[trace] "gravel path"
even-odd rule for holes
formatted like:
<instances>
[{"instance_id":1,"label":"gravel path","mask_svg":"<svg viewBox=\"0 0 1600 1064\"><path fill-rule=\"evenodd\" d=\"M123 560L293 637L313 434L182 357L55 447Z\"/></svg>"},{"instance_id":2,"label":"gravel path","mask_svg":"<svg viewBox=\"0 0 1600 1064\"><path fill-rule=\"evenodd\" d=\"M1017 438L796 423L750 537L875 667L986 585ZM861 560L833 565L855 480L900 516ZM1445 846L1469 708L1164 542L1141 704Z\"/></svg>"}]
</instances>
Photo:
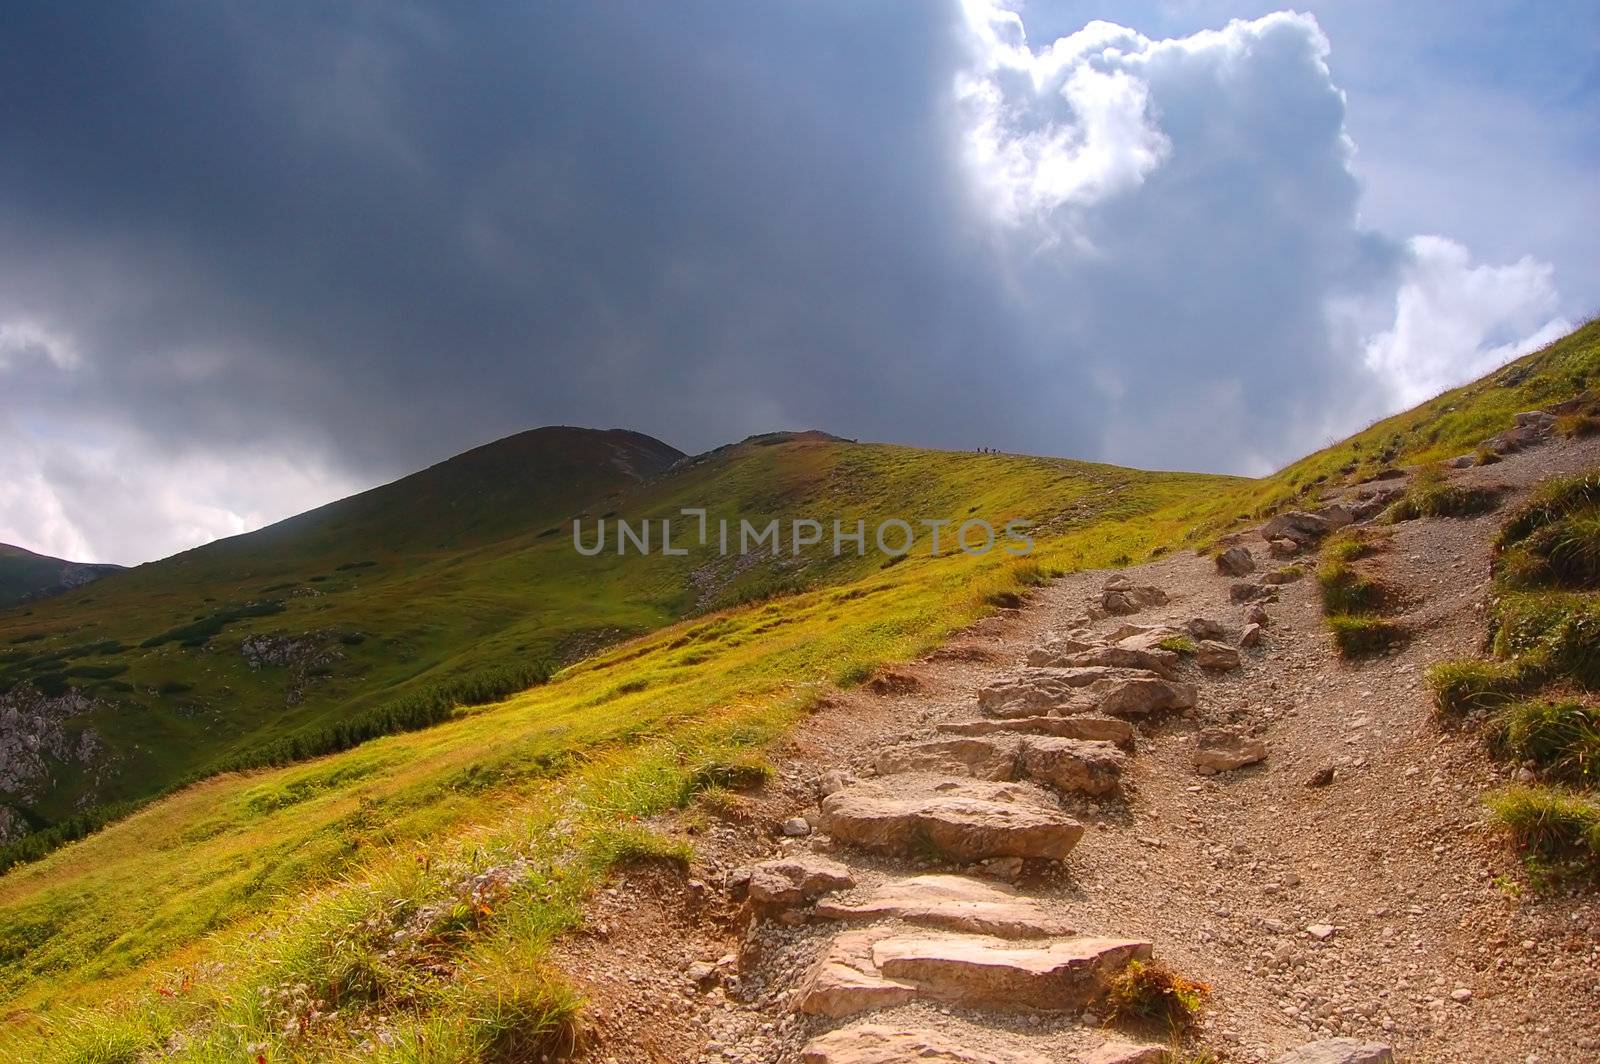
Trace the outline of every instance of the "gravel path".
<instances>
[{"instance_id":1,"label":"gravel path","mask_svg":"<svg viewBox=\"0 0 1600 1064\"><path fill-rule=\"evenodd\" d=\"M1157 958L1213 989L1193 1042L1225 1060L1270 1061L1292 1047L1334 1035L1390 1044L1400 1061L1600 1061L1600 912L1591 896L1533 896L1512 853L1485 825L1479 794L1507 780L1508 767L1487 760L1479 737L1438 727L1420 677L1428 662L1474 653L1482 639L1489 545L1498 518L1477 518L1400 523L1373 564L1404 594L1404 620L1417 633L1407 646L1373 660L1346 664L1331 652L1312 579L1281 585L1260 645L1245 651L1242 669L1214 675L1187 665L1181 678L1198 685L1198 708L1140 724L1118 798L1060 797L1059 805L1087 829L1065 862L1029 864L1015 886L1084 934L1149 941ZM1237 633L1242 613L1210 559L1186 553L1120 572L1138 584L1161 587L1169 601L1131 616L1086 620L1109 574L1077 573L1035 593L1025 607L979 623L933 655L839 697L801 725L775 757L779 777L733 809L682 815L660 827L694 834L698 859L687 876L662 868L633 869L597 901L586 933L565 943L556 961L591 997L591 1060L788 1061L819 1034L863 1020L982 1048L972 1060L1080 1060L1106 1040L1163 1040L1159 1031L1101 1029L1093 1016L964 1005L958 994L835 1019L798 1012L814 962L846 928L797 908L751 922L735 900L736 868L782 855L812 855L847 863L858 880L853 899L891 876L959 870L991 884L1000 866L957 867L846 848L820 832L784 839L776 828L795 815L818 822L817 778L837 769L867 777L886 746L941 737L937 725L978 720L978 692L1019 671L1029 649L1084 624L1102 639L1120 626L1215 618ZM1600 465L1600 441L1547 445L1456 476L1507 487L1509 503L1541 478ZM1219 775L1199 776L1192 761L1198 731L1223 724L1267 741L1266 761ZM1269 565L1260 539L1246 537L1259 565Z\"/></svg>"}]
</instances>

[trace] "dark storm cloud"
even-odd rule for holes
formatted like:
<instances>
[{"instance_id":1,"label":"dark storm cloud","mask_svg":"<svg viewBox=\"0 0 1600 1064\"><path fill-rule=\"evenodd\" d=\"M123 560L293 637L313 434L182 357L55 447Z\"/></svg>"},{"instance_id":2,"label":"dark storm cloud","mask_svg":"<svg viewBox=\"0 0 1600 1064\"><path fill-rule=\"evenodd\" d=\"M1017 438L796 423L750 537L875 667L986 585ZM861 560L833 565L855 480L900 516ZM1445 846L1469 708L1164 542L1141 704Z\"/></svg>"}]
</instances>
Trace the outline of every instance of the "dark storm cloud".
<instances>
[{"instance_id":1,"label":"dark storm cloud","mask_svg":"<svg viewBox=\"0 0 1600 1064\"><path fill-rule=\"evenodd\" d=\"M353 462L385 473L539 421L636 425L692 448L781 424L813 424L950 443L979 438L1005 384L985 361L1011 345L988 292L980 246L947 221L963 209L942 108L957 45L952 20L921 17L918 9L835 4L789 9L740 5L488 5L428 14L395 6L110 6L92 24L68 8L44 9L6 32L0 90L18 105L0 116L5 237L33 254L6 256L6 286L49 319L68 316L94 372L85 400L135 408L156 433L247 442L299 428L325 437ZM968 400L952 409L944 401L953 386Z\"/></svg>"},{"instance_id":2,"label":"dark storm cloud","mask_svg":"<svg viewBox=\"0 0 1600 1064\"><path fill-rule=\"evenodd\" d=\"M1099 23L1049 51L1025 45L1020 21L983 5L837 2L794 4L289 4L11 5L0 19L0 536L57 552L133 561L252 526L501 435L550 422L638 428L690 450L785 426L956 448L980 445L1178 467L1259 470L1384 407L1394 377L1417 364L1418 337L1449 336L1448 371L1508 320L1538 326L1551 281L1532 264L1484 276L1455 245L1439 244L1421 281L1408 244L1361 229L1343 110L1314 21L1283 17L1160 43ZM1513 293L1494 314L1441 332L1426 307L1482 300L1460 295L1485 284Z\"/></svg>"}]
</instances>

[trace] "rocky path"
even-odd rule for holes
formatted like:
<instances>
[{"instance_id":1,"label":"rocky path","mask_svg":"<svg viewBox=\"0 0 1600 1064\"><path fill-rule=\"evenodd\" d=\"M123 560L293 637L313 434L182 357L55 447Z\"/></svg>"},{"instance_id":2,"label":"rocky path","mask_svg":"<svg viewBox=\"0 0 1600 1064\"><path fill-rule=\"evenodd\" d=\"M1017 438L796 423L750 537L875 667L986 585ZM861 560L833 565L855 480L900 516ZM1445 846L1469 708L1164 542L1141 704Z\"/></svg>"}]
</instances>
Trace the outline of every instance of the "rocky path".
<instances>
[{"instance_id":1,"label":"rocky path","mask_svg":"<svg viewBox=\"0 0 1600 1064\"><path fill-rule=\"evenodd\" d=\"M850 1062L1383 1061L1470 1061L1569 1062L1600 1060L1600 915L1584 897L1535 898L1521 890L1514 860L1483 824L1477 795L1506 777L1473 737L1440 732L1420 680L1425 663L1473 652L1494 518L1396 525L1382 555L1386 577L1405 589L1413 640L1386 656L1351 665L1335 658L1323 631L1315 588L1270 555L1301 554L1319 530L1269 525L1275 544L1250 536L1232 574L1190 554L1118 572L1075 574L1040 592L1028 606L982 623L934 655L840 698L799 728L773 785L708 824L677 824L698 834L694 881L641 871L610 892L594 919L604 932L575 944L564 960L595 1000L597 1059ZM1154 958L1213 988L1199 1024L1181 1045L1162 1027L1107 1021L1106 987L1131 962ZM1596 464L1600 443L1543 447L1461 475L1521 490L1543 477ZM1354 513L1377 513L1379 484L1344 500Z\"/></svg>"}]
</instances>

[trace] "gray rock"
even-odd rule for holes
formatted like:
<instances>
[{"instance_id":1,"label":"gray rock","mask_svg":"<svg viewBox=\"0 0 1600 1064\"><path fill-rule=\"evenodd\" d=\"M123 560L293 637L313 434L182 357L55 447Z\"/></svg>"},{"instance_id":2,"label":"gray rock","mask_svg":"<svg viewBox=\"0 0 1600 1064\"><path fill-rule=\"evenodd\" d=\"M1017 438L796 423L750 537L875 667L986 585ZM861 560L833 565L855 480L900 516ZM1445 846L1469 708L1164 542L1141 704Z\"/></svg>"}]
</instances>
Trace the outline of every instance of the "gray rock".
<instances>
[{"instance_id":1,"label":"gray rock","mask_svg":"<svg viewBox=\"0 0 1600 1064\"><path fill-rule=\"evenodd\" d=\"M1204 730L1199 734L1193 760L1197 770L1202 774L1209 774L1236 769L1265 759L1268 751L1264 741L1230 729L1213 728Z\"/></svg>"},{"instance_id":2,"label":"gray rock","mask_svg":"<svg viewBox=\"0 0 1600 1064\"><path fill-rule=\"evenodd\" d=\"M1331 1038L1308 1043L1277 1057L1274 1064L1394 1064L1395 1059L1391 1048L1385 1044L1362 1041L1350 1038Z\"/></svg>"},{"instance_id":3,"label":"gray rock","mask_svg":"<svg viewBox=\"0 0 1600 1064\"><path fill-rule=\"evenodd\" d=\"M1254 559L1248 548L1240 545L1230 547L1218 554L1215 559L1215 565L1218 572L1227 576L1240 577L1253 572L1256 567Z\"/></svg>"},{"instance_id":4,"label":"gray rock","mask_svg":"<svg viewBox=\"0 0 1600 1064\"><path fill-rule=\"evenodd\" d=\"M1195 661L1201 668L1216 671L1226 671L1239 668L1241 664L1241 656L1235 648L1225 643L1214 640L1201 640L1196 644Z\"/></svg>"}]
</instances>

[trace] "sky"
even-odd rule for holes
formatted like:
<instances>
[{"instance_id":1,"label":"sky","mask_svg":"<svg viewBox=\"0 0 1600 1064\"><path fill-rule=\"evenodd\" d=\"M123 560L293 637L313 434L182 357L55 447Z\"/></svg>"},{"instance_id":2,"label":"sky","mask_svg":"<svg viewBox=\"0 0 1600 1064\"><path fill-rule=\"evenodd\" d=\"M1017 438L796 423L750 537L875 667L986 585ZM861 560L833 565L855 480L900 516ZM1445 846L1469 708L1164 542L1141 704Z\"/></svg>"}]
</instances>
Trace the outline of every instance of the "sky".
<instances>
[{"instance_id":1,"label":"sky","mask_svg":"<svg viewBox=\"0 0 1600 1064\"><path fill-rule=\"evenodd\" d=\"M71 559L136 563L250 529L420 468L482 442L545 423L634 428L692 452L772 429L819 428L852 438L1062 455L1144 466L1259 474L1559 336L1600 309L1600 262L1591 244L1600 201L1600 6L1580 2L1312 3L1293 13L1254 3L905 2L344 4L220 2L96 6L14 3L0 20L0 540Z\"/></svg>"}]
</instances>

